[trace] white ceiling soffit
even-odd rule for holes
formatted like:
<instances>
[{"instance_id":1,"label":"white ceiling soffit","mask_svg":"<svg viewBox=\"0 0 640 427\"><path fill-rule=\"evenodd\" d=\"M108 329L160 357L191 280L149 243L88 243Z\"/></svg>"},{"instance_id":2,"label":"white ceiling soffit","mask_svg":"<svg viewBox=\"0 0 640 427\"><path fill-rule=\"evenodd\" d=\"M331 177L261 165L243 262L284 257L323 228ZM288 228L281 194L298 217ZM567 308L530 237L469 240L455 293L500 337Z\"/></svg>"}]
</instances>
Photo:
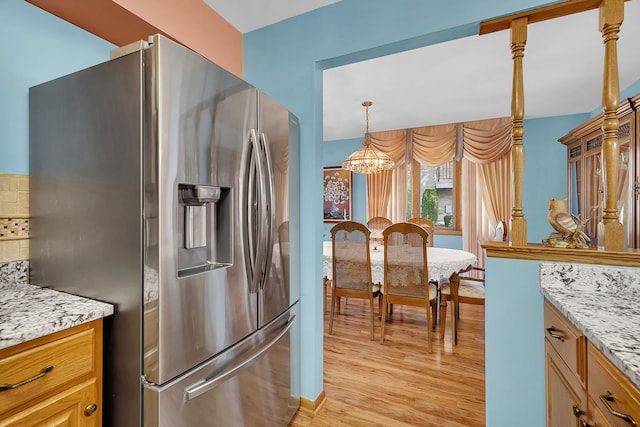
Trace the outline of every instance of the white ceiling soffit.
<instances>
[{"instance_id":1,"label":"white ceiling soffit","mask_svg":"<svg viewBox=\"0 0 640 427\"><path fill-rule=\"evenodd\" d=\"M326 70L323 74L323 91L324 141L361 137L365 131L363 100L374 101L369 113L369 131L377 131L399 129L507 116L511 116L512 62L510 48L510 32L506 30L481 36L474 36ZM589 112L601 105L604 47L598 25L598 9L529 25L524 61L525 119ZM624 89L640 78L640 0L625 2L625 17L618 40L618 55L620 88Z\"/></svg>"},{"instance_id":2,"label":"white ceiling soffit","mask_svg":"<svg viewBox=\"0 0 640 427\"><path fill-rule=\"evenodd\" d=\"M236 0L203 0L207 4L242 33L244 33L273 24L297 15L338 2L338 0Z\"/></svg>"}]
</instances>

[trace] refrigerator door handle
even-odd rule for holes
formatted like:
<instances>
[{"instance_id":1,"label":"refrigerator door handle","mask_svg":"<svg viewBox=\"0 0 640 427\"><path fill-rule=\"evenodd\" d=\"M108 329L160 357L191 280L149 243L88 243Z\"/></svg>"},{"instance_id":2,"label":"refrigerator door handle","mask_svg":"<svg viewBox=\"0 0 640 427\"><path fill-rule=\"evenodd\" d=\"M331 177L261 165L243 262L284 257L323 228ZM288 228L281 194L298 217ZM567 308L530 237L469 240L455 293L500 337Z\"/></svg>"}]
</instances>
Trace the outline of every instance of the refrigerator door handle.
<instances>
[{"instance_id":1,"label":"refrigerator door handle","mask_svg":"<svg viewBox=\"0 0 640 427\"><path fill-rule=\"evenodd\" d=\"M268 193L266 198L267 202L267 208L265 211L265 216L267 227L267 235L265 243L266 247L266 252L264 272L264 279L262 283L262 288L263 288L270 270L273 252L273 229L275 222L275 208L274 177L273 166L267 137L264 133L260 133L260 141L263 148L264 159L266 168L266 175L265 180L268 187Z\"/></svg>"},{"instance_id":2,"label":"refrigerator door handle","mask_svg":"<svg viewBox=\"0 0 640 427\"><path fill-rule=\"evenodd\" d=\"M250 236L250 240L253 244L255 248L255 258L252 259L252 271L250 293L257 293L260 288L263 275L262 273L265 256L265 233L267 228L264 223L264 213L267 203L267 191L266 187L264 165L261 156L260 142L257 136L255 129L250 129L250 141L252 145L251 151L253 158L257 172L257 179L258 183L257 194L258 199L257 210L260 214L256 222L257 244L254 236ZM248 208L253 209L253 201L250 201ZM246 213L250 215L251 211Z\"/></svg>"},{"instance_id":3,"label":"refrigerator door handle","mask_svg":"<svg viewBox=\"0 0 640 427\"><path fill-rule=\"evenodd\" d=\"M257 222L255 216L257 208L256 183L256 158L254 154L254 145L255 131L251 129L248 136L249 142L243 150L243 155L242 168L243 172L241 186L239 193L241 200L240 216L241 220L240 224L242 240L242 249L244 256L245 273L249 287L252 287L254 273L256 262L256 237L253 228Z\"/></svg>"},{"instance_id":4,"label":"refrigerator door handle","mask_svg":"<svg viewBox=\"0 0 640 427\"><path fill-rule=\"evenodd\" d=\"M296 316L292 315L281 331L272 339L250 352L238 361L236 365L213 378L202 380L184 389L184 400L185 402L195 398L211 390L237 374L244 369L252 365L260 356L266 352L273 346L289 331L292 326Z\"/></svg>"}]
</instances>

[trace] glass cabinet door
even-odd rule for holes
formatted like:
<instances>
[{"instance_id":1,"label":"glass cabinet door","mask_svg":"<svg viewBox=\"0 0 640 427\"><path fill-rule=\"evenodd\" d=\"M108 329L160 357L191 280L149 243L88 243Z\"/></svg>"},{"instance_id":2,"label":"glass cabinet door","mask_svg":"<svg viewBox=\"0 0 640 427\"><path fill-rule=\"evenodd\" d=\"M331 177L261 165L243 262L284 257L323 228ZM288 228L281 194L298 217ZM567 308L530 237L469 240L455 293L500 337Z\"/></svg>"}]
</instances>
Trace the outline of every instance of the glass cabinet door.
<instances>
[{"instance_id":1,"label":"glass cabinet door","mask_svg":"<svg viewBox=\"0 0 640 427\"><path fill-rule=\"evenodd\" d=\"M633 212L634 198L630 191L633 185L631 171L630 154L630 146L628 143L620 145L620 157L619 172L617 186L617 204L619 219L624 228L625 247L634 247L634 225Z\"/></svg>"},{"instance_id":2,"label":"glass cabinet door","mask_svg":"<svg viewBox=\"0 0 640 427\"><path fill-rule=\"evenodd\" d=\"M589 219L584 230L591 240L590 244L600 246L598 239L598 227L602 219L604 189L603 183L601 157L601 153L597 152L584 158L585 166L585 178L587 176L585 192L585 202L581 216L582 219Z\"/></svg>"}]
</instances>

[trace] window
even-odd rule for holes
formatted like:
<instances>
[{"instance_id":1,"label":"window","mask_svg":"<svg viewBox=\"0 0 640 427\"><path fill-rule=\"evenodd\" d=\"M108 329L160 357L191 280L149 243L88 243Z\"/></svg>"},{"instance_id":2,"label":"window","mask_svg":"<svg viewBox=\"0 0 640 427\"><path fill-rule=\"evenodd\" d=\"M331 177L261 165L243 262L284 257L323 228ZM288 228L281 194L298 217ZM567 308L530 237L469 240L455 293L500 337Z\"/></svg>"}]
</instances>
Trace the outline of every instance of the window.
<instances>
[{"instance_id":1,"label":"window","mask_svg":"<svg viewBox=\"0 0 640 427\"><path fill-rule=\"evenodd\" d=\"M459 162L452 160L438 166L430 166L421 164L414 160L407 170L407 201L406 218L419 217L430 219L439 231L451 230L460 231L459 203L460 168Z\"/></svg>"}]
</instances>

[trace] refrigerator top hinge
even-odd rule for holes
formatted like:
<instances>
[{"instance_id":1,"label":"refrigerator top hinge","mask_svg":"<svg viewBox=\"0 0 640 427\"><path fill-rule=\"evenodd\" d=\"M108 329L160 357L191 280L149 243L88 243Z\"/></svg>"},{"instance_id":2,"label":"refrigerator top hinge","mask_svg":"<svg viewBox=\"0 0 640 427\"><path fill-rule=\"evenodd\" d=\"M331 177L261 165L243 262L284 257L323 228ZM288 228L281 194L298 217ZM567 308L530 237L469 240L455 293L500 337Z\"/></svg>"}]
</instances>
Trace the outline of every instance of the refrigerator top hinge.
<instances>
[{"instance_id":1,"label":"refrigerator top hinge","mask_svg":"<svg viewBox=\"0 0 640 427\"><path fill-rule=\"evenodd\" d=\"M139 40L130 44L114 49L110 51L110 60L116 59L134 52L140 51L145 49L149 47L149 42L143 40Z\"/></svg>"}]
</instances>

